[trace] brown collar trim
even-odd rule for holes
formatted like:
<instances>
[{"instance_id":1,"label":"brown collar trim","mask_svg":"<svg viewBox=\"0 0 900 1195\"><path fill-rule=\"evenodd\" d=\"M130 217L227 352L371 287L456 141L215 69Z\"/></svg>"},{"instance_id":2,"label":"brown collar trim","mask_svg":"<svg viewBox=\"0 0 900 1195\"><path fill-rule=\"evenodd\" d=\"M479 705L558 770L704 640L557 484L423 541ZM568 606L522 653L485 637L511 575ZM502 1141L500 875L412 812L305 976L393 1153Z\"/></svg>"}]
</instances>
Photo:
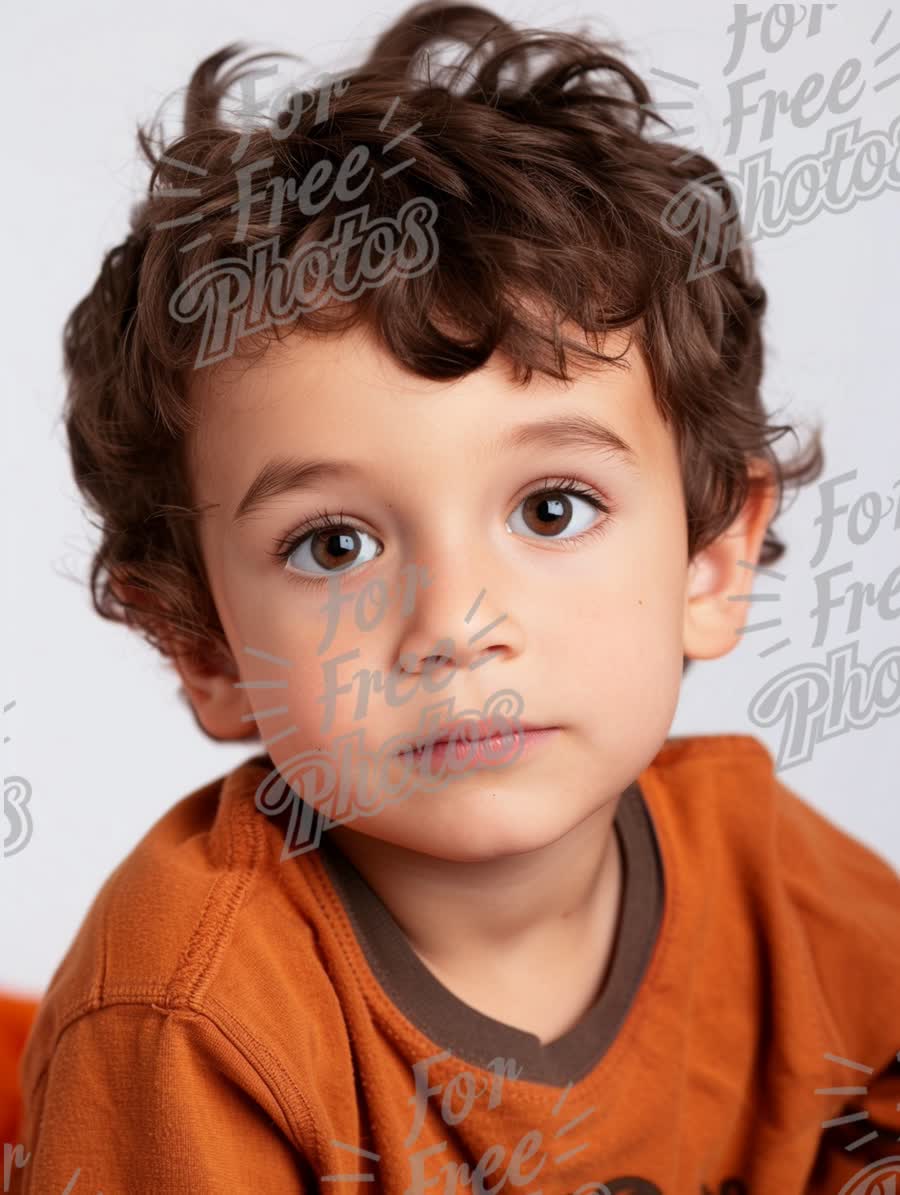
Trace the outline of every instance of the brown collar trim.
<instances>
[{"instance_id":1,"label":"brown collar trim","mask_svg":"<svg viewBox=\"0 0 900 1195\"><path fill-rule=\"evenodd\" d=\"M319 855L371 970L387 996L412 1023L441 1047L469 1064L486 1067L499 1057L513 1059L522 1079L557 1086L580 1080L597 1065L615 1038L635 998L655 945L664 907L665 878L657 836L643 795L636 780L621 795L614 822L622 852L624 867L622 911L605 984L596 1001L579 1022L558 1039L543 1046L536 1035L510 1026L474 1009L452 993L425 966L382 901L324 832Z\"/></svg>"}]
</instances>

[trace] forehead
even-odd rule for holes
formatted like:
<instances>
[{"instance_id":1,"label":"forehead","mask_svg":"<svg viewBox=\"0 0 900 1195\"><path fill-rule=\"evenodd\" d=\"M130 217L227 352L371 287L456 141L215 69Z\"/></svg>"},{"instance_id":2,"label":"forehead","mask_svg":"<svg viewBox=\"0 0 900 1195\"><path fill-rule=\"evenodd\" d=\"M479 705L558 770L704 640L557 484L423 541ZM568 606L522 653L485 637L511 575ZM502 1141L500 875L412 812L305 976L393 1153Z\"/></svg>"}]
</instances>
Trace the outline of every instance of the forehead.
<instances>
[{"instance_id":1,"label":"forehead","mask_svg":"<svg viewBox=\"0 0 900 1195\"><path fill-rule=\"evenodd\" d=\"M600 341L567 324L565 334L622 361L616 366L577 367L571 355L567 355L568 383L535 372L526 387L516 378L512 362L499 351L481 368L453 381L426 379L403 367L363 323L341 334L315 335L294 332L270 344L256 361L228 360L191 376L188 395L201 417L188 451L194 487L200 498L220 504L235 496L265 459L286 454L354 456L361 460L427 460L430 453L471 463L504 430L564 412L588 414L614 431L648 467L672 456L672 432L662 421L653 396L652 381L636 336L626 352L627 333L613 332Z\"/></svg>"}]
</instances>

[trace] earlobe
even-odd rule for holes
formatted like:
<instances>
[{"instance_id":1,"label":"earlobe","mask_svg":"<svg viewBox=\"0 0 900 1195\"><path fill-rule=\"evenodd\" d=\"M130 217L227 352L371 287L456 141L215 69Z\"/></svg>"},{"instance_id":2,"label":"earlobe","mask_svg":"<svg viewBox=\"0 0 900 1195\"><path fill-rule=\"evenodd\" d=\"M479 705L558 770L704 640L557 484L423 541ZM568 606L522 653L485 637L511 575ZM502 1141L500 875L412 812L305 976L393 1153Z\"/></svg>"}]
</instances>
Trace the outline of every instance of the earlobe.
<instances>
[{"instance_id":1,"label":"earlobe","mask_svg":"<svg viewBox=\"0 0 900 1195\"><path fill-rule=\"evenodd\" d=\"M701 659L717 658L730 652L739 642L741 631L747 619L757 560L778 499L769 469L760 465L751 469L751 486L741 514L719 538L696 555L689 565L685 597L683 650L686 657Z\"/></svg>"},{"instance_id":2,"label":"earlobe","mask_svg":"<svg viewBox=\"0 0 900 1195\"><path fill-rule=\"evenodd\" d=\"M238 687L239 675L231 668L210 666L182 654L171 656L173 665L182 679L183 691L192 708L199 725L210 737L222 741L240 740L257 734L257 726L246 690Z\"/></svg>"}]
</instances>

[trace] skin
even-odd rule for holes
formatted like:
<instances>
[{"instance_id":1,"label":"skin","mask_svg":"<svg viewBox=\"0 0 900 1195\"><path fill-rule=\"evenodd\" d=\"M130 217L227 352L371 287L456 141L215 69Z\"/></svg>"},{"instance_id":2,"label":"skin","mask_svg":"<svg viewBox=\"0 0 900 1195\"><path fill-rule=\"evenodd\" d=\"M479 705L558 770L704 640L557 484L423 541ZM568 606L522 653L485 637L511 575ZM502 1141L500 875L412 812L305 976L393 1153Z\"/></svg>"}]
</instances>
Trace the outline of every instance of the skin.
<instances>
[{"instance_id":1,"label":"skin","mask_svg":"<svg viewBox=\"0 0 900 1195\"><path fill-rule=\"evenodd\" d=\"M339 336L312 338L295 333L253 366L230 363L196 373L190 390L204 417L190 454L195 498L215 504L201 523L201 544L213 594L235 661L235 671L219 673L180 656L174 660L198 720L214 738L274 737L288 725L298 728L268 747L275 765L361 727L368 753L402 731L415 732L423 708L453 696L454 714L477 709L499 688L522 694L522 721L563 728L529 757L502 768L458 773L436 792L415 791L405 799L329 832L397 920L419 957L449 989L485 1014L552 1040L574 1024L595 999L607 972L620 906L622 867L613 822L619 795L656 755L670 731L680 691L683 658L719 658L737 645L749 603L728 599L751 591L753 574L738 561L756 562L776 497L771 489L753 491L740 516L718 541L689 562L684 498L674 432L660 420L644 360L633 344L624 370L586 370L566 385L536 374L527 389L515 385L508 363L498 354L482 369L454 382L434 382L406 373L362 326ZM267 555L274 545L324 508L364 531L355 550L383 552L342 572L340 591L354 596L379 577L392 595L377 626L362 634L348 603L324 654L326 584L308 588L287 579L292 567L325 578L328 569L297 548L287 564ZM284 451L305 457L352 459L364 470L358 480L323 481L307 492L280 495L236 528L230 516L262 463ZM564 412L591 415L613 429L638 455L634 470L602 451L534 445L494 454L486 446L505 429ZM323 660L356 648L361 655L337 674L343 684L358 669L401 670L418 692L401 707L372 692L365 719L353 721L357 691L339 695L331 728L322 732ZM569 477L607 502L609 514L563 496L573 523L548 538L522 504ZM403 569L415 562L433 581L417 590L412 611L401 609ZM429 662L434 680L447 682L436 697L421 687L426 664L443 638L453 649ZM288 680L284 689L238 688L240 681ZM289 670L246 653L246 645L291 662ZM282 718L254 719L275 704L290 708ZM620 332L606 339L606 352L618 352L626 341ZM471 644L473 632L504 616L487 635ZM604 528L566 544L574 529ZM481 591L484 595L472 623L464 620Z\"/></svg>"}]
</instances>

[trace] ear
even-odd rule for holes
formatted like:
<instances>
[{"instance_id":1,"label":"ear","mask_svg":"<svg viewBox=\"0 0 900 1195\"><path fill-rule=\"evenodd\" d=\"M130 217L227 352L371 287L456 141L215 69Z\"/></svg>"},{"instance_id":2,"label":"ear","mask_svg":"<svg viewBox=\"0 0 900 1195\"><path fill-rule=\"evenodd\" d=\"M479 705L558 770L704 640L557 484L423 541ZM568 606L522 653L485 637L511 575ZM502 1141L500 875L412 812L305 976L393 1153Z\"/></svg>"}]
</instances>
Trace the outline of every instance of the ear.
<instances>
[{"instance_id":1,"label":"ear","mask_svg":"<svg viewBox=\"0 0 900 1195\"><path fill-rule=\"evenodd\" d=\"M721 657L731 651L740 640L740 632L746 622L751 603L747 599L752 591L755 577L753 566L757 563L765 534L773 516L777 498L770 467L761 462L754 462L750 467L751 483L747 499L739 516L719 538L695 556L689 566L684 615L684 655L692 659Z\"/></svg>"},{"instance_id":2,"label":"ear","mask_svg":"<svg viewBox=\"0 0 900 1195\"><path fill-rule=\"evenodd\" d=\"M240 678L232 656L226 658L202 658L197 653L173 648L171 640L162 635L161 639L169 653L168 658L182 680L180 694L188 702L201 729L214 740L224 741L244 739L258 734L257 724L245 689L235 687ZM150 599L145 591L116 578L111 580L111 586L118 600L142 607L146 611L159 609L158 603Z\"/></svg>"},{"instance_id":3,"label":"ear","mask_svg":"<svg viewBox=\"0 0 900 1195\"><path fill-rule=\"evenodd\" d=\"M241 680L234 666L217 666L184 653L172 655L172 662L182 680L182 692L189 703L198 723L209 736L220 741L231 741L256 736L259 730L245 689L234 687Z\"/></svg>"}]
</instances>

